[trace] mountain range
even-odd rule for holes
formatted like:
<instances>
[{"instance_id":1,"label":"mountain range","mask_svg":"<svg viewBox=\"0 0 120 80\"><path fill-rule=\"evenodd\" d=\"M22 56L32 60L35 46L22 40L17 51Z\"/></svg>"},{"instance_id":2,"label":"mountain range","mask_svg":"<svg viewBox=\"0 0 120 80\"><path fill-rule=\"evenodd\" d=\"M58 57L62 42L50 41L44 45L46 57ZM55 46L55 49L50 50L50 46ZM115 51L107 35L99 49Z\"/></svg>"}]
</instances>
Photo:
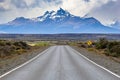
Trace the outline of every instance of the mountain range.
<instances>
[{"instance_id":1,"label":"mountain range","mask_svg":"<svg viewBox=\"0 0 120 80\"><path fill-rule=\"evenodd\" d=\"M47 34L64 33L120 33L120 30L118 29L117 29L107 26L102 25L98 20L92 17L86 18L73 15L67 11L61 8L59 10L55 11L46 11L43 15L36 18L30 18L18 17L12 21L9 22L5 24L0 24L0 32L3 33L1 32L10 33L16 33L20 34L18 33L25 34Z\"/></svg>"}]
</instances>

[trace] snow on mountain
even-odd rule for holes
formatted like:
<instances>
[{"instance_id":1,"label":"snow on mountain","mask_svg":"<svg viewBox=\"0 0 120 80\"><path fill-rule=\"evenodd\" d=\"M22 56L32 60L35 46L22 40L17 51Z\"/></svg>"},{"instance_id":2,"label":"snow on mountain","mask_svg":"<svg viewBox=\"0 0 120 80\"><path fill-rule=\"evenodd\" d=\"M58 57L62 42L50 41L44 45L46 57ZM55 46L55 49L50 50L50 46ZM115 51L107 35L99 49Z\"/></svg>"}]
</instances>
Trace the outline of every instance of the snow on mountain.
<instances>
[{"instance_id":1,"label":"snow on mountain","mask_svg":"<svg viewBox=\"0 0 120 80\"><path fill-rule=\"evenodd\" d=\"M1 24L0 27L0 31L3 31L9 33L32 33L30 34L35 33L47 33L45 34L54 33L120 33L120 30L119 29L115 29L107 26L102 25L98 20L92 17L87 18L81 17L76 16L71 14L67 11L61 8L59 10L55 11L46 11L43 15L36 18L28 19L30 18L19 17L14 20L9 22L6 24Z\"/></svg>"},{"instance_id":2,"label":"snow on mountain","mask_svg":"<svg viewBox=\"0 0 120 80\"><path fill-rule=\"evenodd\" d=\"M43 22L44 21L47 19L51 20L56 21L58 22L62 20L67 17L74 17L74 16L70 14L70 13L66 11L61 8L59 10L55 11L46 11L44 15L36 18L34 18L31 20ZM57 20L59 19L59 21Z\"/></svg>"},{"instance_id":3,"label":"snow on mountain","mask_svg":"<svg viewBox=\"0 0 120 80\"><path fill-rule=\"evenodd\" d=\"M111 25L111 26L115 28L120 29L120 21L116 21L115 23Z\"/></svg>"},{"instance_id":4,"label":"snow on mountain","mask_svg":"<svg viewBox=\"0 0 120 80\"><path fill-rule=\"evenodd\" d=\"M49 18L54 14L56 13L53 11L46 11L44 15L39 17L35 18L36 20L41 22L48 18Z\"/></svg>"}]
</instances>

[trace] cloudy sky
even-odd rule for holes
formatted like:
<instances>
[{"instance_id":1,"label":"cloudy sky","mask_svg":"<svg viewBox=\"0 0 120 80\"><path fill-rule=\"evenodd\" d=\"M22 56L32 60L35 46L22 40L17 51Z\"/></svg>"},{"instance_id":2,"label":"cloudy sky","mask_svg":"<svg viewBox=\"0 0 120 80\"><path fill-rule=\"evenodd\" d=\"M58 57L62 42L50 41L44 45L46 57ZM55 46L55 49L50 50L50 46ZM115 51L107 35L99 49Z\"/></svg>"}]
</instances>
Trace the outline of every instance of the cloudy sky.
<instances>
[{"instance_id":1,"label":"cloudy sky","mask_svg":"<svg viewBox=\"0 0 120 80\"><path fill-rule=\"evenodd\" d=\"M62 8L77 16L81 16L81 17L85 16L89 17L93 17L97 19L102 23L105 25L110 25L114 23L116 21L120 21L120 0L0 0L0 24L2 24L12 20L16 18L16 17L20 17L23 16L21 17L32 18L37 17L41 15L46 11L55 10L59 9L59 7L63 7Z\"/></svg>"}]
</instances>

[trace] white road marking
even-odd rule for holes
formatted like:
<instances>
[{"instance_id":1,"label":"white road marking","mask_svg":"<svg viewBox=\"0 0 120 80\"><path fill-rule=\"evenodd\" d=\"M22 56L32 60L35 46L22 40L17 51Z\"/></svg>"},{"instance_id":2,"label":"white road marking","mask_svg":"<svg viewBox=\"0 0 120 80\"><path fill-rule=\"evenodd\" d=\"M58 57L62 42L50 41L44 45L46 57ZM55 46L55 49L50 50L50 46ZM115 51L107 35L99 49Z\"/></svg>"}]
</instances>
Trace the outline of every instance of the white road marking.
<instances>
[{"instance_id":1,"label":"white road marking","mask_svg":"<svg viewBox=\"0 0 120 80\"><path fill-rule=\"evenodd\" d=\"M117 77L120 78L120 76L111 71L100 65L91 60L83 55L79 52L75 50L72 48L71 48L73 51L77 53L85 59L97 66L108 72Z\"/></svg>"},{"instance_id":2,"label":"white road marking","mask_svg":"<svg viewBox=\"0 0 120 80\"><path fill-rule=\"evenodd\" d=\"M42 52L40 53L42 54L39 54L28 61L17 67L7 72L0 76L0 78L1 78L7 75L20 68L24 66L38 58L38 57L42 55L47 51L49 50L49 48L47 49Z\"/></svg>"}]
</instances>

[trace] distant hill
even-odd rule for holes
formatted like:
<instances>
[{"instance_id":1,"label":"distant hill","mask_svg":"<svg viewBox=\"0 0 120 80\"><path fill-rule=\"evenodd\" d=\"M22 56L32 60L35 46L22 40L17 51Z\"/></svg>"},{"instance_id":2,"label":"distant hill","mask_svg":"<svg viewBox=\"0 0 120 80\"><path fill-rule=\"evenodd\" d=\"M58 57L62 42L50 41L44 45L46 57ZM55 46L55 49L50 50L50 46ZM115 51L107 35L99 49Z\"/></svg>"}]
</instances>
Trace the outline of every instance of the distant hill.
<instances>
[{"instance_id":1,"label":"distant hill","mask_svg":"<svg viewBox=\"0 0 120 80\"><path fill-rule=\"evenodd\" d=\"M100 38L105 38L109 40L120 40L120 34L0 34L0 39L11 40L58 40L56 41L63 40L79 40L83 41L90 40L98 40Z\"/></svg>"},{"instance_id":2,"label":"distant hill","mask_svg":"<svg viewBox=\"0 0 120 80\"><path fill-rule=\"evenodd\" d=\"M30 18L19 17L14 20L9 22L5 24L1 24L0 27L0 32L9 33L32 34L47 34L64 33L120 33L120 30L118 29L117 29L110 27L102 25L99 21L92 17L87 18L76 16L71 14L67 11L61 8L59 10L55 11L47 11L44 13L45 14L36 18L28 19Z\"/></svg>"}]
</instances>

